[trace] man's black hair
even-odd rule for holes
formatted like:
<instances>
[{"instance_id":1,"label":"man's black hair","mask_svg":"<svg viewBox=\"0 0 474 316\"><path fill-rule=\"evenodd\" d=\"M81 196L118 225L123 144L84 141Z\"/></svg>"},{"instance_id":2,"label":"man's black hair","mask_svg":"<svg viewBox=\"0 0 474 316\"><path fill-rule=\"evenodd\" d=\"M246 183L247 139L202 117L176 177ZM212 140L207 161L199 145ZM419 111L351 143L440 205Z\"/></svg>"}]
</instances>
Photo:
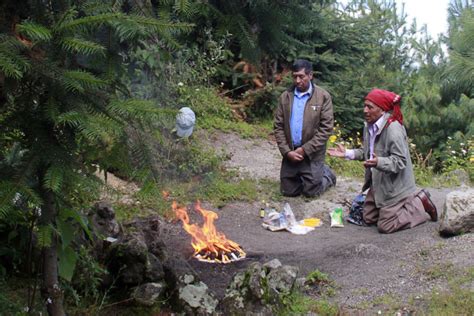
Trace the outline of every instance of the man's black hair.
<instances>
[{"instance_id":1,"label":"man's black hair","mask_svg":"<svg viewBox=\"0 0 474 316\"><path fill-rule=\"evenodd\" d=\"M292 73L293 72L297 72L303 69L305 69L305 73L308 74L313 70L313 67L311 62L307 60L303 59L297 59L299 60L295 60L291 68Z\"/></svg>"}]
</instances>

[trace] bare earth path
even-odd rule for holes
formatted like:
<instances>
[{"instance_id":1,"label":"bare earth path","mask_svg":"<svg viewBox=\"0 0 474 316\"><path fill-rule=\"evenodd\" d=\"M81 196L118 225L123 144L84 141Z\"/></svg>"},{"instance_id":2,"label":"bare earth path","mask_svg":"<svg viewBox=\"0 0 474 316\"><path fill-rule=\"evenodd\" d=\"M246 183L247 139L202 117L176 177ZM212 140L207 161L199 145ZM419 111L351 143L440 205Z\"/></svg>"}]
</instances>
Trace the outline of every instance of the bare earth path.
<instances>
[{"instance_id":1,"label":"bare earth path","mask_svg":"<svg viewBox=\"0 0 474 316\"><path fill-rule=\"evenodd\" d=\"M428 222L415 228L387 235L380 234L375 227L359 227L346 222L344 228L330 228L329 212L346 200L352 199L357 193L361 185L360 180L338 178L337 186L318 198L309 200L298 198L287 199L297 218L317 217L323 219L323 226L305 235L293 235L287 232L271 232L262 228L258 213L261 203L230 203L220 210L206 203L202 206L217 212L219 216L216 225L227 237L239 243L249 255L247 260L225 265L220 265L197 262L190 257L191 253L190 239L178 223L166 227L167 243L176 251L187 256L189 264L218 297L222 297L229 280L235 273L254 261L265 262L277 257L282 263L298 266L302 277L316 269L328 274L336 283L336 295L329 299L337 303L344 311L353 314L372 314L392 308L420 306L435 292L441 292L447 288L447 277L454 272L474 266L474 234L469 234L448 239L440 238L437 232L438 223ZM209 141L216 150L223 150L230 159L225 162L227 168L238 170L241 176L256 179L266 178L277 181L279 176L280 156L275 143L269 140L241 139L237 135L217 133ZM446 189L430 188L434 202L441 213L446 194L456 188Z\"/></svg>"}]
</instances>

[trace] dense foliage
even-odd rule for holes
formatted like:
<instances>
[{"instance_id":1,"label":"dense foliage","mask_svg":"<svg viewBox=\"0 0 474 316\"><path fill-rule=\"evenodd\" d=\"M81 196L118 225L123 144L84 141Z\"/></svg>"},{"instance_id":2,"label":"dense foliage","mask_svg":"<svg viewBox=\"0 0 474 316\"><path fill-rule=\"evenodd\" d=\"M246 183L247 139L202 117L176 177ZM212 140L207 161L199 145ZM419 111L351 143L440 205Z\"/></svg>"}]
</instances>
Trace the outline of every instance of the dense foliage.
<instances>
[{"instance_id":1,"label":"dense foliage","mask_svg":"<svg viewBox=\"0 0 474 316\"><path fill-rule=\"evenodd\" d=\"M272 1L268 0L202 1L181 0L139 1L55 1L7 0L0 3L0 271L2 276L21 272L42 275L44 299L54 297L54 304L46 304L50 313L63 312L61 292L55 288L62 279L73 294L87 296L98 295L84 289L85 280L79 285L69 284L78 260L93 270L93 285L99 268L84 249L75 246L74 233L88 231L83 212L97 197L99 182L95 174L96 170L111 170L142 182L144 190L156 195L159 186L170 179L199 177L203 183L200 193L227 188L226 199L251 195L250 183L235 185L219 174L219 157L202 149L197 139L179 140L173 133L175 109L189 105L198 115L198 128L236 131L247 137L266 134L279 94L290 85L289 67L296 58L308 58L314 65L316 83L327 89L333 97L339 139L354 143L363 125L362 98L373 87L390 89L403 96L402 110L418 166L444 172L464 167L474 178L474 9L468 0L452 0L449 10L449 33L436 40L415 24L407 26L405 13L391 0L354 0L341 3L331 0ZM261 129L244 124L242 120L264 123ZM34 290L25 303L33 309Z\"/></svg>"},{"instance_id":2,"label":"dense foliage","mask_svg":"<svg viewBox=\"0 0 474 316\"><path fill-rule=\"evenodd\" d=\"M16 238L22 242L27 256L23 262L15 262L15 257L3 256L6 262L12 264L24 263L29 273L41 273L43 278L42 291L48 312L55 315L64 315L59 277L70 281L78 258L74 247L75 231L79 228L88 231L81 209L97 198L98 182L94 174L96 170L117 167L125 171L130 166L125 162L129 152L136 153L134 148L128 149L126 127L139 131L160 116L153 102L131 98L127 87L120 80L126 71L121 62L125 54L142 40L161 34L166 39L172 27L175 32L188 27L134 13L124 13L131 8L125 8L121 2L87 1L74 6L67 2L8 1L2 3L3 21L0 46L1 94L1 170L0 217L6 224L1 228L11 244ZM10 234L16 226L25 229L27 237ZM31 256L37 255L32 249L42 250L42 265ZM28 308L32 307L34 294L28 297ZM36 242L33 246L33 235Z\"/></svg>"}]
</instances>

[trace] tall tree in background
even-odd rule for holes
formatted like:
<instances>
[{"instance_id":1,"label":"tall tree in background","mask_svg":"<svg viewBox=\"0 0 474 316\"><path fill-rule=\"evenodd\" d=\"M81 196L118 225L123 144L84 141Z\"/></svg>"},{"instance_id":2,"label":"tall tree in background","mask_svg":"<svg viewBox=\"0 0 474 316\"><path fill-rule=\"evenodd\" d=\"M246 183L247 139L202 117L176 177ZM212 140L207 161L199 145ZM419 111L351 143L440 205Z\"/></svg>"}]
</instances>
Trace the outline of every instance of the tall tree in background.
<instances>
[{"instance_id":1,"label":"tall tree in background","mask_svg":"<svg viewBox=\"0 0 474 316\"><path fill-rule=\"evenodd\" d=\"M153 119L158 114L151 102L129 99L127 88L121 84L120 77L125 70L122 63L122 54L136 45L139 40L159 35L171 39L172 33L188 27L134 13L124 14L124 10L136 13L120 1L3 1L0 7L2 18L0 28L0 157L2 167L0 171L0 219L5 220L25 216L32 219L42 252L42 264L37 264L36 269L42 268L43 283L42 292L48 313L52 315L65 315L59 277L71 278L77 256L71 246L75 226L69 220L76 219L85 229L85 224L79 211L96 196L97 180L92 173L104 162L119 161L126 158L124 126Z\"/></svg>"},{"instance_id":2,"label":"tall tree in background","mask_svg":"<svg viewBox=\"0 0 474 316\"><path fill-rule=\"evenodd\" d=\"M311 21L309 25L304 26L306 33L300 37L305 39L312 44L310 51L299 51L314 61L316 72L316 79L320 84L328 89L333 97L336 119L345 134L352 134L361 129L363 124L363 118L361 114L362 99L372 87L377 87L391 89L400 93L408 79L406 71L409 67L410 63L407 53L409 49L409 39L414 31L406 26L405 16L396 6L394 1L380 1L352 0L345 5L314 7L314 11L319 11L320 19Z\"/></svg>"},{"instance_id":3,"label":"tall tree in background","mask_svg":"<svg viewBox=\"0 0 474 316\"><path fill-rule=\"evenodd\" d=\"M474 5L467 0L453 0L449 7L449 36L447 40L450 58L449 64L444 74L445 82L443 89L443 100L447 100L458 99L463 94L470 98L474 98Z\"/></svg>"},{"instance_id":4,"label":"tall tree in background","mask_svg":"<svg viewBox=\"0 0 474 316\"><path fill-rule=\"evenodd\" d=\"M474 53L474 20L473 9L467 1L460 1L456 0L451 3L449 10L449 33L445 40L448 45L449 58L445 57L440 40L434 41L426 35L420 39L414 40L413 45L416 61L418 68L412 75L413 84L405 101L406 109L405 113L408 133L418 147L418 151L426 155L429 151L433 151L437 166L441 168L441 162L453 153L446 153L448 140L452 139L452 144L466 144L459 147L463 150L466 145L471 141L474 134L474 65L473 61Z\"/></svg>"}]
</instances>

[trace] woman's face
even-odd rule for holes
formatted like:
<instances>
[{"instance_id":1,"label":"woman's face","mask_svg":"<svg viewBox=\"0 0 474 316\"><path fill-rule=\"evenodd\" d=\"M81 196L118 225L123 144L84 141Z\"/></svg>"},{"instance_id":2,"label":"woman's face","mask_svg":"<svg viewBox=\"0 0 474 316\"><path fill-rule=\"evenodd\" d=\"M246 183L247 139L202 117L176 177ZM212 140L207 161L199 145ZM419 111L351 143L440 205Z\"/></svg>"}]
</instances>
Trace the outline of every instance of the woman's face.
<instances>
[{"instance_id":1,"label":"woman's face","mask_svg":"<svg viewBox=\"0 0 474 316\"><path fill-rule=\"evenodd\" d=\"M364 105L364 117L367 123L372 124L376 122L384 113L384 111L379 107L372 102L368 100L365 100Z\"/></svg>"}]
</instances>

